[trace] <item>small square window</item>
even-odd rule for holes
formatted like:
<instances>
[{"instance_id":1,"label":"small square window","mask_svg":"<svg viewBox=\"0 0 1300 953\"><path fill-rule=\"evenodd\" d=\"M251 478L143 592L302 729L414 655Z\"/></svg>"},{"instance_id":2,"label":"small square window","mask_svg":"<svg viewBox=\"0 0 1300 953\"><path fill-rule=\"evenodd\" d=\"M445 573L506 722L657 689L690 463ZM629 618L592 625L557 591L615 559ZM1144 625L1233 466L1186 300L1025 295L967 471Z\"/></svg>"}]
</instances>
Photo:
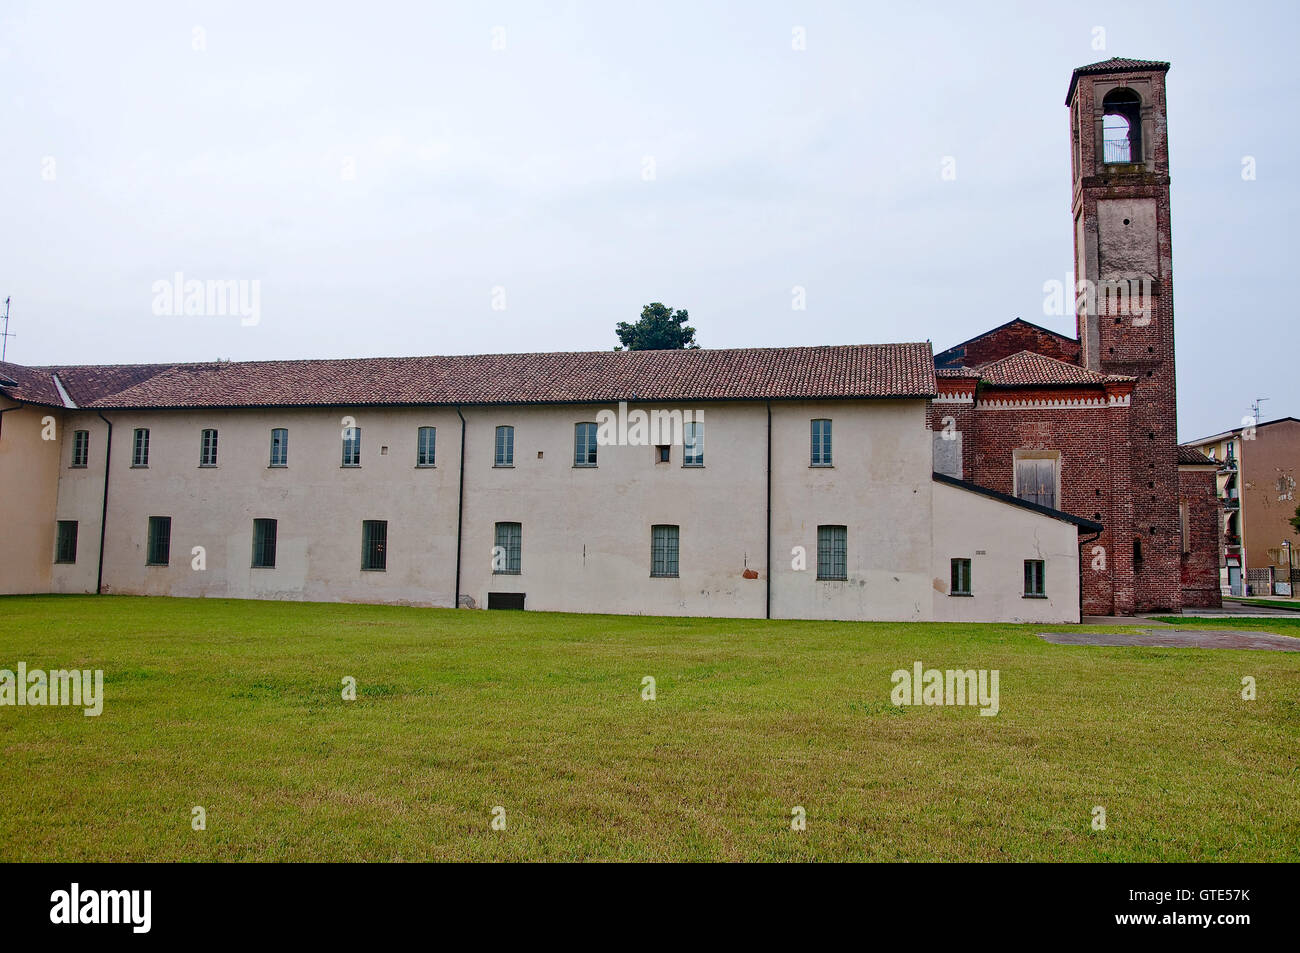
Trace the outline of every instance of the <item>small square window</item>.
<instances>
[{"instance_id":1,"label":"small square window","mask_svg":"<svg viewBox=\"0 0 1300 953\"><path fill-rule=\"evenodd\" d=\"M971 560L967 558L952 558L950 562L951 575L950 580L950 596L972 596L971 579Z\"/></svg>"},{"instance_id":2,"label":"small square window","mask_svg":"<svg viewBox=\"0 0 1300 953\"><path fill-rule=\"evenodd\" d=\"M1045 562L1041 560L1024 560L1024 595L1028 598L1045 598Z\"/></svg>"},{"instance_id":3,"label":"small square window","mask_svg":"<svg viewBox=\"0 0 1300 953\"><path fill-rule=\"evenodd\" d=\"M661 463L669 463L671 456L671 449L670 445L657 445L655 449L656 453L656 462Z\"/></svg>"}]
</instances>

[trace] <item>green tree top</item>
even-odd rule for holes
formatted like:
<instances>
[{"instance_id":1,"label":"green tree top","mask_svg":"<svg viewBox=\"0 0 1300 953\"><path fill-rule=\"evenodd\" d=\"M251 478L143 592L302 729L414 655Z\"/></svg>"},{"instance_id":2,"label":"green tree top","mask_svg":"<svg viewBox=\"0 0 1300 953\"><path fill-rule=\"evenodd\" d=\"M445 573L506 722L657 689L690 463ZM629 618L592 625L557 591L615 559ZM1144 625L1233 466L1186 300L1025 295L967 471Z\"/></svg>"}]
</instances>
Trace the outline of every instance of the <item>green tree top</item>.
<instances>
[{"instance_id":1,"label":"green tree top","mask_svg":"<svg viewBox=\"0 0 1300 953\"><path fill-rule=\"evenodd\" d=\"M615 350L699 349L699 345L694 341L695 329L685 324L689 317L687 310L674 311L660 302L644 305L639 320L635 323L619 322L616 327L616 333L621 343Z\"/></svg>"}]
</instances>

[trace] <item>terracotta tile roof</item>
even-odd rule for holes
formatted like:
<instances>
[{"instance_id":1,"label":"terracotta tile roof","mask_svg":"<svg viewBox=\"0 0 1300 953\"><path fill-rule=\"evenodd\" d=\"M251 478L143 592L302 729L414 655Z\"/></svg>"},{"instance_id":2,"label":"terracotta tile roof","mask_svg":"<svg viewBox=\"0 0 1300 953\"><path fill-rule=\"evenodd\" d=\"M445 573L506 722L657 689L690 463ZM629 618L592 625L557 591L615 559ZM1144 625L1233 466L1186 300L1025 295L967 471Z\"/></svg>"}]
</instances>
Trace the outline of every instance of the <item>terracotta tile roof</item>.
<instances>
[{"instance_id":1,"label":"terracotta tile roof","mask_svg":"<svg viewBox=\"0 0 1300 953\"><path fill-rule=\"evenodd\" d=\"M169 408L318 405L607 402L621 400L836 399L933 396L936 392L932 353L928 342L874 345L665 351L614 351L214 363L56 369L79 406L97 408Z\"/></svg>"},{"instance_id":2,"label":"terracotta tile roof","mask_svg":"<svg viewBox=\"0 0 1300 953\"><path fill-rule=\"evenodd\" d=\"M1214 465L1215 461L1199 450L1191 447L1183 446L1177 447L1177 461L1179 464L1200 465Z\"/></svg>"},{"instance_id":3,"label":"terracotta tile roof","mask_svg":"<svg viewBox=\"0 0 1300 953\"><path fill-rule=\"evenodd\" d=\"M172 367L174 365L87 365L60 367L28 367L6 363L0 365L0 377L15 381L15 386L6 386L0 380L0 393L12 398L28 402L62 407L65 403L54 379L55 373L71 401L78 406L85 406L140 383Z\"/></svg>"},{"instance_id":4,"label":"terracotta tile roof","mask_svg":"<svg viewBox=\"0 0 1300 953\"><path fill-rule=\"evenodd\" d=\"M1113 57L1106 60L1078 67L1073 71L1065 103L1068 106L1073 95L1079 77L1084 75L1126 72L1137 70L1151 70L1164 72L1170 68L1170 62L1144 60L1128 58Z\"/></svg>"},{"instance_id":5,"label":"terracotta tile roof","mask_svg":"<svg viewBox=\"0 0 1300 953\"><path fill-rule=\"evenodd\" d=\"M1135 378L1118 375L1103 375L1078 366L1026 350L980 367L977 372L985 383L997 387L1072 385L1096 385L1112 382L1131 381Z\"/></svg>"}]
</instances>

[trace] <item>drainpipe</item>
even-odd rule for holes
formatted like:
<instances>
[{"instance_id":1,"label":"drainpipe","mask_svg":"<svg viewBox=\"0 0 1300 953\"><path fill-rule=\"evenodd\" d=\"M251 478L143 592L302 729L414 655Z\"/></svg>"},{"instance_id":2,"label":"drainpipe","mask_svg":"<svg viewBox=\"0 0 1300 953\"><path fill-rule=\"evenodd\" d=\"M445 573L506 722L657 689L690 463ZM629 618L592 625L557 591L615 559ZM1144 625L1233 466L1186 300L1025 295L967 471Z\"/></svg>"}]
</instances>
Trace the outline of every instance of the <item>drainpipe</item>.
<instances>
[{"instance_id":1,"label":"drainpipe","mask_svg":"<svg viewBox=\"0 0 1300 953\"><path fill-rule=\"evenodd\" d=\"M1082 585L1083 569L1085 558L1083 554L1083 547L1089 543L1093 542L1098 539L1104 530L1098 531L1090 537L1085 539L1080 539L1078 542L1079 553L1078 596L1079 616L1078 622L1082 624L1083 612L1083 589ZM1112 594L1112 604L1113 602L1113 592Z\"/></svg>"},{"instance_id":2,"label":"drainpipe","mask_svg":"<svg viewBox=\"0 0 1300 953\"><path fill-rule=\"evenodd\" d=\"M105 467L102 498L101 527L99 545L96 595L102 594L102 587L108 502L109 480L113 424L99 410L98 417L106 423L108 428L105 453Z\"/></svg>"},{"instance_id":3,"label":"drainpipe","mask_svg":"<svg viewBox=\"0 0 1300 953\"><path fill-rule=\"evenodd\" d=\"M771 404L769 400L767 404L767 455L766 478L766 558L767 562L765 619L771 619L771 591L772 565L772 430Z\"/></svg>"},{"instance_id":4,"label":"drainpipe","mask_svg":"<svg viewBox=\"0 0 1300 953\"><path fill-rule=\"evenodd\" d=\"M454 608L460 608L461 562L463 510L463 501L465 466L466 421L458 406L456 411L461 422L458 499L455 578L454 593L455 597Z\"/></svg>"}]
</instances>

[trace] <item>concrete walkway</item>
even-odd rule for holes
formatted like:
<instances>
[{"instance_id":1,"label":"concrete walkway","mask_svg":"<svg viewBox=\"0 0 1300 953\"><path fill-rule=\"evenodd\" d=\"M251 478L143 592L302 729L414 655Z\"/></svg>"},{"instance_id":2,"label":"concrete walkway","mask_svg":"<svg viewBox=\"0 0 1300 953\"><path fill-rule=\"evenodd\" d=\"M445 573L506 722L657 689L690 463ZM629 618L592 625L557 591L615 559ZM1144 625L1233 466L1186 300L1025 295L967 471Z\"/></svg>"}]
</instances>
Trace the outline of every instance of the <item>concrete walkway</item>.
<instances>
[{"instance_id":1,"label":"concrete walkway","mask_svg":"<svg viewBox=\"0 0 1300 953\"><path fill-rule=\"evenodd\" d=\"M1134 635L1083 631L1037 633L1038 637L1055 644L1070 645L1122 646L1150 646L1180 648L1230 649L1250 649L1295 652L1300 652L1300 638L1242 629L1234 630L1188 630L1157 623L1150 628L1144 628Z\"/></svg>"}]
</instances>

